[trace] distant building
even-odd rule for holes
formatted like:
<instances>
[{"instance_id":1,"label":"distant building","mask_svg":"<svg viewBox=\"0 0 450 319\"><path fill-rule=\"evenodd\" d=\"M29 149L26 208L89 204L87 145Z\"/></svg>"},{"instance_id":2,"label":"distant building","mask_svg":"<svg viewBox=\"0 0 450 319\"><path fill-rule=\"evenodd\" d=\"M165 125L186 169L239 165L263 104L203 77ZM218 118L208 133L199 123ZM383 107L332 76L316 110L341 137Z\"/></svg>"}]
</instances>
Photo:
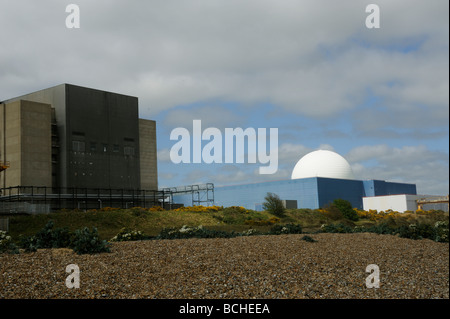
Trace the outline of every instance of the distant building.
<instances>
[{"instance_id":1,"label":"distant building","mask_svg":"<svg viewBox=\"0 0 450 319\"><path fill-rule=\"evenodd\" d=\"M68 84L60 85L0 102L0 162L9 162L9 168L3 171L0 178L0 188L23 186L45 186L56 192L60 189L76 188L105 189L138 189L157 190L156 121L139 119L138 112L138 98L130 96Z\"/></svg>"},{"instance_id":2,"label":"distant building","mask_svg":"<svg viewBox=\"0 0 450 319\"><path fill-rule=\"evenodd\" d=\"M369 196L405 194L416 194L416 184L390 182L379 180L356 180L350 166L344 158L335 152L320 150L308 154L301 158L293 169L291 180L272 181L228 186L214 187L214 204L221 206L242 206L248 209L261 210L264 198L268 192L276 194L291 207L295 206L292 202L297 201L296 207L314 209L321 208L331 203L336 199L348 200L356 208L363 209L363 198ZM175 194L173 198L174 202L186 205L191 205L192 196Z\"/></svg>"},{"instance_id":3,"label":"distant building","mask_svg":"<svg viewBox=\"0 0 450 319\"><path fill-rule=\"evenodd\" d=\"M413 195L401 194L399 195L391 195L367 197L363 197L363 207L366 211L370 209L380 211L385 211L389 210L401 212L410 211L415 211L419 208L423 210L440 210L448 212L449 210L449 200L448 196Z\"/></svg>"}]
</instances>

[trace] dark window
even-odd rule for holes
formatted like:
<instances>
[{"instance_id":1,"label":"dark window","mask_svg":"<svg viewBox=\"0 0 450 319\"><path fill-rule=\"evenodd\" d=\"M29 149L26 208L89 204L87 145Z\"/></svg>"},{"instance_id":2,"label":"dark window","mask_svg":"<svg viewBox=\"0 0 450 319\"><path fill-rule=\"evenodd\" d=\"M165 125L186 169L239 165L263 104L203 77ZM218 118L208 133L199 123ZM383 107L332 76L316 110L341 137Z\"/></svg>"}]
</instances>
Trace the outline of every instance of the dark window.
<instances>
[{"instance_id":1,"label":"dark window","mask_svg":"<svg viewBox=\"0 0 450 319\"><path fill-rule=\"evenodd\" d=\"M84 152L85 150L85 142L81 141L72 141L72 147L73 151L78 152Z\"/></svg>"},{"instance_id":2,"label":"dark window","mask_svg":"<svg viewBox=\"0 0 450 319\"><path fill-rule=\"evenodd\" d=\"M90 145L90 150L92 151L96 151L97 145L95 142L91 142Z\"/></svg>"},{"instance_id":3,"label":"dark window","mask_svg":"<svg viewBox=\"0 0 450 319\"><path fill-rule=\"evenodd\" d=\"M124 149L124 155L134 156L135 154L134 147L129 146L125 146Z\"/></svg>"},{"instance_id":4,"label":"dark window","mask_svg":"<svg viewBox=\"0 0 450 319\"><path fill-rule=\"evenodd\" d=\"M119 152L120 150L120 146L116 144L114 144L113 147L113 152Z\"/></svg>"}]
</instances>

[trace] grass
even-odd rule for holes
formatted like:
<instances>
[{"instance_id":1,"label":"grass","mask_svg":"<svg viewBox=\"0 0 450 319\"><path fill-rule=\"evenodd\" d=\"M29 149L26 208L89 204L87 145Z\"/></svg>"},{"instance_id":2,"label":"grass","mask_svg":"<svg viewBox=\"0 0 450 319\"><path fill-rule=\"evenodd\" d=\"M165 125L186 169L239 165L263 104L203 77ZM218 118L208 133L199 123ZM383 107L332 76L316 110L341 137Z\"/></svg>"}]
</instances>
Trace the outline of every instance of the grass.
<instances>
[{"instance_id":1,"label":"grass","mask_svg":"<svg viewBox=\"0 0 450 319\"><path fill-rule=\"evenodd\" d=\"M323 224L339 223L351 226L364 226L369 227L381 222L387 222L395 226L407 225L420 222L433 224L437 221L449 221L449 213L439 211L435 212L399 213L366 214L357 221L350 221L334 213L330 215L327 210L295 209L287 210L284 217L279 218L267 212L257 212L240 207L222 208L217 207L213 210L203 209L192 211L166 211L150 210L141 208L82 211L64 211L47 214L33 215L18 215L10 217L10 235L16 242L22 236L30 236L35 234L45 226L49 220L53 220L55 228L66 228L71 231L87 227L96 227L101 239L109 240L120 232L124 228L141 231L148 236L157 236L163 228L181 227L185 225L190 226L200 226L216 230L241 232L252 228L262 232L267 232L275 224L300 224L305 233L318 231Z\"/></svg>"}]
</instances>

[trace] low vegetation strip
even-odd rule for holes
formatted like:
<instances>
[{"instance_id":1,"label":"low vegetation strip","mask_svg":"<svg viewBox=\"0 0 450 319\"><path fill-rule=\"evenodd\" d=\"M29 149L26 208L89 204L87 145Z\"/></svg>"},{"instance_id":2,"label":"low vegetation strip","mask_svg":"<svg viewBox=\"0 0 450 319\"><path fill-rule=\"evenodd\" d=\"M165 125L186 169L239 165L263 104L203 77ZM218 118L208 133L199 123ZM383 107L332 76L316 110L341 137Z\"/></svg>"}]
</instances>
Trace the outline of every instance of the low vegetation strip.
<instances>
[{"instance_id":1,"label":"low vegetation strip","mask_svg":"<svg viewBox=\"0 0 450 319\"><path fill-rule=\"evenodd\" d=\"M18 252L20 247L26 251L34 251L40 248L51 248L70 247L80 254L87 253L108 252L108 242L115 241L154 239L209 238L248 236L328 232L335 233L350 233L371 232L379 234L389 234L412 239L429 239L440 242L448 242L449 216L448 212L438 211L421 211L401 213L392 211L381 212L352 209L349 202L337 199L325 208L313 210L309 209L286 210L279 205L265 205L266 211L256 211L237 206L228 207L212 206L207 207L203 206L183 207L167 211L159 207L146 208L136 207L129 209L119 209L107 207L99 210L77 211L63 211L49 214L25 216L14 216L10 218L10 233L4 234L0 242L0 252ZM281 201L273 194L267 194L267 203Z\"/></svg>"}]
</instances>

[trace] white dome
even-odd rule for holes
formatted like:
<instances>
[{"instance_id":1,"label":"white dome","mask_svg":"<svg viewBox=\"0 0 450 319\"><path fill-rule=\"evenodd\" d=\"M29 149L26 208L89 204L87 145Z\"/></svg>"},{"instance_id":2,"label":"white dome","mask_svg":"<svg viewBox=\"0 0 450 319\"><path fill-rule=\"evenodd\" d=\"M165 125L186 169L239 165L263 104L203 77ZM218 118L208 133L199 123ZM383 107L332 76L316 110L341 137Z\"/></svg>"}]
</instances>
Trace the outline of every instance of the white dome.
<instances>
[{"instance_id":1,"label":"white dome","mask_svg":"<svg viewBox=\"0 0 450 319\"><path fill-rule=\"evenodd\" d=\"M334 152L326 150L318 150L307 154L300 159L295 166L292 172L291 179L295 179L315 177L320 177L342 179L355 179L353 172L347 160L340 155Z\"/></svg>"}]
</instances>

